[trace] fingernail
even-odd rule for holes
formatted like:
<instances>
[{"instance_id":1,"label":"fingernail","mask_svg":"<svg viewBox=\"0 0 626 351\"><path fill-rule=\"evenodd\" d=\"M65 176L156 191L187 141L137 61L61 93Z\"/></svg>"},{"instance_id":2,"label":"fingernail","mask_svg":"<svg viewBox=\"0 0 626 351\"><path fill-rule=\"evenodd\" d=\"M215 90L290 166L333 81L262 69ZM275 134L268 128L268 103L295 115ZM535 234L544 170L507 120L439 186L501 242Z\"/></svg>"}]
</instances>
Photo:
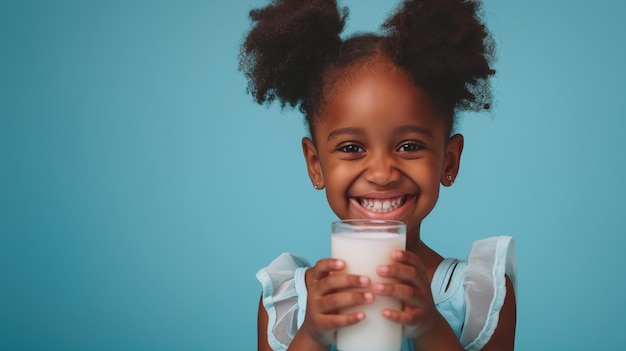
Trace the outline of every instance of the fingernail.
<instances>
[{"instance_id":1,"label":"fingernail","mask_svg":"<svg viewBox=\"0 0 626 351\"><path fill-rule=\"evenodd\" d=\"M357 319L360 320L364 320L365 318L365 314L361 312L359 312L356 316Z\"/></svg>"},{"instance_id":2,"label":"fingernail","mask_svg":"<svg viewBox=\"0 0 626 351\"><path fill-rule=\"evenodd\" d=\"M384 265L378 267L378 272L382 274L387 274L389 271L389 267Z\"/></svg>"},{"instance_id":3,"label":"fingernail","mask_svg":"<svg viewBox=\"0 0 626 351\"><path fill-rule=\"evenodd\" d=\"M369 278L365 276L361 276L360 275L359 280L360 285L365 287L365 286L369 285Z\"/></svg>"},{"instance_id":4,"label":"fingernail","mask_svg":"<svg viewBox=\"0 0 626 351\"><path fill-rule=\"evenodd\" d=\"M370 302L374 300L374 295L371 293L364 293L364 297L367 302Z\"/></svg>"},{"instance_id":5,"label":"fingernail","mask_svg":"<svg viewBox=\"0 0 626 351\"><path fill-rule=\"evenodd\" d=\"M377 292L381 292L384 291L384 285L382 284L376 284L373 286L373 290Z\"/></svg>"},{"instance_id":6,"label":"fingernail","mask_svg":"<svg viewBox=\"0 0 626 351\"><path fill-rule=\"evenodd\" d=\"M344 262L341 260L335 260L334 265L335 268L340 269L344 267Z\"/></svg>"}]
</instances>

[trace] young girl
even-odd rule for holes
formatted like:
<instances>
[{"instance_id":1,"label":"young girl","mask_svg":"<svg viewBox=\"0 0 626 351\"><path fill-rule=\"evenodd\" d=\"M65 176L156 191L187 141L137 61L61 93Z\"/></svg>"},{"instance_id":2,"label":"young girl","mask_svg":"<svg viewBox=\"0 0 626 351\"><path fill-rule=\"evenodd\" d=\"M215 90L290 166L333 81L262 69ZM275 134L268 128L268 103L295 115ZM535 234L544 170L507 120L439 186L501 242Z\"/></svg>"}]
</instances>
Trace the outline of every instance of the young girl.
<instances>
[{"instance_id":1,"label":"young girl","mask_svg":"<svg viewBox=\"0 0 626 351\"><path fill-rule=\"evenodd\" d=\"M403 302L402 310L383 310L383 316L404 326L403 350L513 350L516 314L513 239L504 236L484 239L473 244L467 261L445 259L421 241L420 224L435 206L441 185L451 187L458 173L463 144L463 135L453 133L456 112L467 110L479 111L490 107L490 89L488 79L496 72L490 67L493 47L489 34L479 17L479 3L473 0L405 0L383 25L379 34L359 34L343 40L340 35L347 17L347 9L338 9L335 0L274 0L267 7L251 11L250 16L255 23L242 46L240 68L249 79L249 90L260 105L278 100L283 106L299 107L308 122L310 137L301 141L309 175L315 189L325 189L328 203L340 219L368 218L402 220L407 226L406 250L392 253L393 264L377 267L379 276L392 278L397 283L371 284L370 277L342 274L345 264L342 260L326 258L311 266L303 259L292 254L283 254L257 274L263 288L258 317L258 350L327 350L333 346L337 329L358 323L367 318L362 312L340 313L343 308L371 303L378 296L391 296Z\"/></svg>"}]
</instances>

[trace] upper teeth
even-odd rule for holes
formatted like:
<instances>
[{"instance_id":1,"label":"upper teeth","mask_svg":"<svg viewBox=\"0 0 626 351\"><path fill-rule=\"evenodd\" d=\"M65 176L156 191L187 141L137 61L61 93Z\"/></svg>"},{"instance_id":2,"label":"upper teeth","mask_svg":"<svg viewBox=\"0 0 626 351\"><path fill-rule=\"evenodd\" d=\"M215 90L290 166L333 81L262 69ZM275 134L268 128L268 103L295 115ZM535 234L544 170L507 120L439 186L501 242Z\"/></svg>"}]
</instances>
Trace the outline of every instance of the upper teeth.
<instances>
[{"instance_id":1,"label":"upper teeth","mask_svg":"<svg viewBox=\"0 0 626 351\"><path fill-rule=\"evenodd\" d=\"M403 202L403 196L391 199L370 199L360 198L360 202L362 206L366 208L375 212L386 213L394 210L401 206Z\"/></svg>"}]
</instances>

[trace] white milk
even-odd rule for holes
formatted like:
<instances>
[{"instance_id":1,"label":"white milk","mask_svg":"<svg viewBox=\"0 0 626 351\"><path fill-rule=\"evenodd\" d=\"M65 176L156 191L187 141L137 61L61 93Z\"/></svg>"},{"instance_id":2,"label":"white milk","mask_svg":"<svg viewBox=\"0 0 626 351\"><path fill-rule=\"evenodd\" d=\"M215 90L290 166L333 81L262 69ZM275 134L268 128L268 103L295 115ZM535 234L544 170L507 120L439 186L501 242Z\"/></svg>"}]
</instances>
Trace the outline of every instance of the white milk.
<instances>
[{"instance_id":1,"label":"white milk","mask_svg":"<svg viewBox=\"0 0 626 351\"><path fill-rule=\"evenodd\" d=\"M402 325L388 320L381 315L384 308L401 309L401 302L392 298L375 295L375 300L372 304L361 305L347 310L348 312L357 311L363 311L366 315L366 319L354 325L339 329L337 333L337 349L341 351L400 351L402 339ZM405 250L405 235L388 233L334 233L331 238L332 252L332 257L344 259L347 264L345 272L351 274L365 275L370 277L372 284L376 282L388 282L391 280L377 276L376 269L379 265L392 263L391 254L394 250Z\"/></svg>"}]
</instances>

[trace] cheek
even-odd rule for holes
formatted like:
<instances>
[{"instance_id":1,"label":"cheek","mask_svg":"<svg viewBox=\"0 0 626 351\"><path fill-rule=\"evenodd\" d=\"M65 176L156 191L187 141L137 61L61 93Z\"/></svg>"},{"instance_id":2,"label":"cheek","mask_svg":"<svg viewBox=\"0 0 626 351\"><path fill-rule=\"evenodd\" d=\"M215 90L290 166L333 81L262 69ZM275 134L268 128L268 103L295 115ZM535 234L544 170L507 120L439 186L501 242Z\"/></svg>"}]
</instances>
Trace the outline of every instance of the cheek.
<instances>
[{"instance_id":1,"label":"cheek","mask_svg":"<svg viewBox=\"0 0 626 351\"><path fill-rule=\"evenodd\" d=\"M327 191L327 196L331 197L331 195L333 199L339 199L343 198L347 190L351 183L351 179L350 170L346 169L338 168L333 168L332 170L325 173L325 179Z\"/></svg>"},{"instance_id":2,"label":"cheek","mask_svg":"<svg viewBox=\"0 0 626 351\"><path fill-rule=\"evenodd\" d=\"M437 201L440 191L440 173L435 166L431 167L423 168L414 178L418 185L420 189L420 200L422 208L433 208Z\"/></svg>"},{"instance_id":3,"label":"cheek","mask_svg":"<svg viewBox=\"0 0 626 351\"><path fill-rule=\"evenodd\" d=\"M322 170L324 174L324 177L327 183L332 186L339 187L345 186L345 183L350 181L350 179L354 176L355 170L354 165L341 161L334 159L326 159L322 166Z\"/></svg>"},{"instance_id":4,"label":"cheek","mask_svg":"<svg viewBox=\"0 0 626 351\"><path fill-rule=\"evenodd\" d=\"M412 171L412 175L413 179L423 187L427 187L430 188L434 186L439 184L440 179L441 175L441 162L435 159L424 159L423 162L416 163L408 166Z\"/></svg>"},{"instance_id":5,"label":"cheek","mask_svg":"<svg viewBox=\"0 0 626 351\"><path fill-rule=\"evenodd\" d=\"M329 204L333 210L337 215L341 216L340 212L349 206L349 201L347 197L348 192L356 177L356 173L354 167L333 165L327 165L331 167L326 167L324 171L324 176L326 188L326 196Z\"/></svg>"},{"instance_id":6,"label":"cheek","mask_svg":"<svg viewBox=\"0 0 626 351\"><path fill-rule=\"evenodd\" d=\"M343 219L349 218L349 200L345 196L345 192L341 189L336 186L332 186L327 188L326 189L326 196L327 202L333 212L338 218Z\"/></svg>"}]
</instances>

